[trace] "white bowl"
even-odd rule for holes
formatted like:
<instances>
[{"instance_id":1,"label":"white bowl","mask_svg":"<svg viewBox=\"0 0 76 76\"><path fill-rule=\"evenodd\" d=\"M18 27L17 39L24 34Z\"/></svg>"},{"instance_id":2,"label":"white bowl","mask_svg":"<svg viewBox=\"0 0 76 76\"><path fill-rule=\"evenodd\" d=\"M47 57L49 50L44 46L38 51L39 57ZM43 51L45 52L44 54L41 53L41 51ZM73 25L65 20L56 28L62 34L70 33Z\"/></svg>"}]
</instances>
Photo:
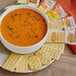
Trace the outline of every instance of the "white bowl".
<instances>
[{"instance_id":1,"label":"white bowl","mask_svg":"<svg viewBox=\"0 0 76 76\"><path fill-rule=\"evenodd\" d=\"M45 42L48 35L49 25L48 20L46 16L43 12L36 8L26 5L15 5L7 7L6 11L4 11L0 17L0 25L2 21L5 16L10 12L16 9L22 8L26 8L34 10L42 15L46 22L47 26L47 30L46 34L43 39L39 42L31 46L25 47L21 47L13 45L9 43L5 40L1 34L0 32L0 39L4 46L9 50L16 53L23 54L27 54L32 53L36 51L41 48L41 47L44 43Z\"/></svg>"}]
</instances>

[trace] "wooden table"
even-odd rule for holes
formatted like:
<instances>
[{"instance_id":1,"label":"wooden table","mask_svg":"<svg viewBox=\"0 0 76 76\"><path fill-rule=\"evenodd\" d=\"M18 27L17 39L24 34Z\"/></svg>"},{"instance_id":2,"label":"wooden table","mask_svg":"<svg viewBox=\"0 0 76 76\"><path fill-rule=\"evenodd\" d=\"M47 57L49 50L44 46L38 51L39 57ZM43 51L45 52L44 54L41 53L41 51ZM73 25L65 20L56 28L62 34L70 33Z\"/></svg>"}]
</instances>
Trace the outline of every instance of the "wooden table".
<instances>
[{"instance_id":1,"label":"wooden table","mask_svg":"<svg viewBox=\"0 0 76 76\"><path fill-rule=\"evenodd\" d=\"M12 73L4 70L0 68L0 76L76 76L76 55L73 55L73 54L66 45L65 50L64 54L61 56L61 57L59 61L54 61L56 62L52 63L53 64L49 66L45 69L34 73L26 74L22 74ZM0 9L1 9L7 6L17 4L17 0L0 0Z\"/></svg>"}]
</instances>

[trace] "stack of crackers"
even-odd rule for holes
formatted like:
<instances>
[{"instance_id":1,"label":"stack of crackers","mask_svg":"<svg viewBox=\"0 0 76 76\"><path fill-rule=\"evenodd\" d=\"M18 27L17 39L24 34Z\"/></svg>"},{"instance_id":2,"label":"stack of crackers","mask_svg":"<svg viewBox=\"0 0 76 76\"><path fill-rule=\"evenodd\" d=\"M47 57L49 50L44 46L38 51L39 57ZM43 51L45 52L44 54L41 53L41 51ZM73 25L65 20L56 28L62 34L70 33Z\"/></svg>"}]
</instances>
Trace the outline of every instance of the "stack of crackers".
<instances>
[{"instance_id":1,"label":"stack of crackers","mask_svg":"<svg viewBox=\"0 0 76 76\"><path fill-rule=\"evenodd\" d=\"M56 20L52 21L54 22L49 22L49 32L48 37L46 42L55 43L67 43L67 34L66 25L64 19L60 19Z\"/></svg>"},{"instance_id":2,"label":"stack of crackers","mask_svg":"<svg viewBox=\"0 0 76 76\"><path fill-rule=\"evenodd\" d=\"M64 48L64 44L49 44L48 43L44 44L41 48L42 49L40 49L32 55L31 56L29 55L20 55L15 53L11 53L11 54L3 65L2 68L12 72L13 71L22 73L20 72L24 73L27 73L30 68L32 71L36 71L40 70L42 66L48 65L51 61L52 60L59 60L59 59L61 55L62 53L63 55Z\"/></svg>"}]
</instances>

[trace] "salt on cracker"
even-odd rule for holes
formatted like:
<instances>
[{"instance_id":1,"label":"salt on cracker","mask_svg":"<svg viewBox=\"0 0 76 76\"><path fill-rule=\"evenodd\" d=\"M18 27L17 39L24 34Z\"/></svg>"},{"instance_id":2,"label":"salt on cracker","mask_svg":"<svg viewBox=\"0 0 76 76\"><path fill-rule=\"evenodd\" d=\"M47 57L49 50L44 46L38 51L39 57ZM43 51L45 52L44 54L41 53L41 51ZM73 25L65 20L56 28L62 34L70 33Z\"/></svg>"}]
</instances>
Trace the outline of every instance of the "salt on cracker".
<instances>
[{"instance_id":1,"label":"salt on cracker","mask_svg":"<svg viewBox=\"0 0 76 76\"><path fill-rule=\"evenodd\" d=\"M28 72L28 55L22 55L22 59L18 64L16 67L16 70L14 71L19 72L25 72L23 73Z\"/></svg>"},{"instance_id":2,"label":"salt on cracker","mask_svg":"<svg viewBox=\"0 0 76 76\"><path fill-rule=\"evenodd\" d=\"M64 44L44 44L40 50L45 52L49 54L50 54L51 58L56 60L60 60L59 59L61 55L64 51Z\"/></svg>"},{"instance_id":3,"label":"salt on cracker","mask_svg":"<svg viewBox=\"0 0 76 76\"><path fill-rule=\"evenodd\" d=\"M11 54L6 61L2 67L3 68L8 70L9 71L14 71L15 68L21 60L22 58L22 56L14 53L11 53Z\"/></svg>"},{"instance_id":4,"label":"salt on cracker","mask_svg":"<svg viewBox=\"0 0 76 76\"><path fill-rule=\"evenodd\" d=\"M46 65L50 63L51 61L51 55L50 57L49 53L47 53L41 50L39 50L34 54L40 58L42 65Z\"/></svg>"},{"instance_id":5,"label":"salt on cracker","mask_svg":"<svg viewBox=\"0 0 76 76\"><path fill-rule=\"evenodd\" d=\"M46 42L57 43L67 43L67 33L68 32L64 31L59 30L61 31L55 30L51 30L48 35Z\"/></svg>"},{"instance_id":6,"label":"salt on cracker","mask_svg":"<svg viewBox=\"0 0 76 76\"><path fill-rule=\"evenodd\" d=\"M34 56L29 57L29 66L31 70L36 71L40 70L41 66L42 66L39 58L38 57L33 55Z\"/></svg>"}]
</instances>

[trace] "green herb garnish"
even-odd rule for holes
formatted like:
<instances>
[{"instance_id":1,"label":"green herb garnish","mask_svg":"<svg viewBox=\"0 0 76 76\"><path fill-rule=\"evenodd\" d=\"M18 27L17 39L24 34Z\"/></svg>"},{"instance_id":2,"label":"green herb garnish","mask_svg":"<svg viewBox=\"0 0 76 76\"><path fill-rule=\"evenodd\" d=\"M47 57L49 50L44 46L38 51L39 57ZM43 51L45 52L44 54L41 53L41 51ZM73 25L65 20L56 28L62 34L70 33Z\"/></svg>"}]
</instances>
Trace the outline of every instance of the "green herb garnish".
<instances>
[{"instance_id":1,"label":"green herb garnish","mask_svg":"<svg viewBox=\"0 0 76 76\"><path fill-rule=\"evenodd\" d=\"M27 14L30 15L30 13Z\"/></svg>"},{"instance_id":2,"label":"green herb garnish","mask_svg":"<svg viewBox=\"0 0 76 76\"><path fill-rule=\"evenodd\" d=\"M7 27L8 28L9 28L8 24Z\"/></svg>"},{"instance_id":3,"label":"green herb garnish","mask_svg":"<svg viewBox=\"0 0 76 76\"><path fill-rule=\"evenodd\" d=\"M9 30L13 30L13 28L9 28Z\"/></svg>"},{"instance_id":4,"label":"green herb garnish","mask_svg":"<svg viewBox=\"0 0 76 76\"><path fill-rule=\"evenodd\" d=\"M39 37L37 36L36 34L35 38Z\"/></svg>"},{"instance_id":5,"label":"green herb garnish","mask_svg":"<svg viewBox=\"0 0 76 76\"><path fill-rule=\"evenodd\" d=\"M26 22L26 20L23 21Z\"/></svg>"},{"instance_id":6,"label":"green herb garnish","mask_svg":"<svg viewBox=\"0 0 76 76\"><path fill-rule=\"evenodd\" d=\"M15 19L12 20L15 21Z\"/></svg>"},{"instance_id":7,"label":"green herb garnish","mask_svg":"<svg viewBox=\"0 0 76 76\"><path fill-rule=\"evenodd\" d=\"M12 31L10 32L14 33L16 32Z\"/></svg>"},{"instance_id":8,"label":"green herb garnish","mask_svg":"<svg viewBox=\"0 0 76 76\"><path fill-rule=\"evenodd\" d=\"M35 15L34 17L36 19L37 19Z\"/></svg>"},{"instance_id":9,"label":"green herb garnish","mask_svg":"<svg viewBox=\"0 0 76 76\"><path fill-rule=\"evenodd\" d=\"M13 18L13 15L11 15L11 18Z\"/></svg>"},{"instance_id":10,"label":"green herb garnish","mask_svg":"<svg viewBox=\"0 0 76 76\"><path fill-rule=\"evenodd\" d=\"M18 15L21 16L21 14Z\"/></svg>"},{"instance_id":11,"label":"green herb garnish","mask_svg":"<svg viewBox=\"0 0 76 76\"><path fill-rule=\"evenodd\" d=\"M14 15L17 16L17 14Z\"/></svg>"},{"instance_id":12,"label":"green herb garnish","mask_svg":"<svg viewBox=\"0 0 76 76\"><path fill-rule=\"evenodd\" d=\"M12 37L12 34L10 34L10 37Z\"/></svg>"}]
</instances>

